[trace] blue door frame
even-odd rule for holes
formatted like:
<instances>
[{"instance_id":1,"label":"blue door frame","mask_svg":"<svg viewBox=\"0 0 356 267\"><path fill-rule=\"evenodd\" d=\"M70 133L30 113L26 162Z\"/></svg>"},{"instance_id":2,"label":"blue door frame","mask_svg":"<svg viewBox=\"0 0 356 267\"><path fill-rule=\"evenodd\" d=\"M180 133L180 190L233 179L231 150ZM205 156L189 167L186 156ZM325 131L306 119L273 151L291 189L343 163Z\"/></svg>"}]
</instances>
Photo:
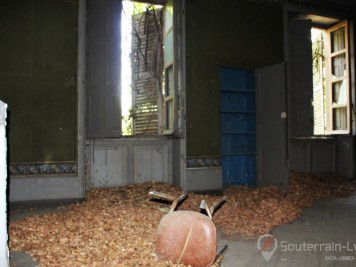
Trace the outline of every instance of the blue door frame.
<instances>
[{"instance_id":1,"label":"blue door frame","mask_svg":"<svg viewBox=\"0 0 356 267\"><path fill-rule=\"evenodd\" d=\"M256 102L255 75L254 71L234 68L220 68L220 75L221 111L221 143L222 165L223 185L256 185Z\"/></svg>"}]
</instances>

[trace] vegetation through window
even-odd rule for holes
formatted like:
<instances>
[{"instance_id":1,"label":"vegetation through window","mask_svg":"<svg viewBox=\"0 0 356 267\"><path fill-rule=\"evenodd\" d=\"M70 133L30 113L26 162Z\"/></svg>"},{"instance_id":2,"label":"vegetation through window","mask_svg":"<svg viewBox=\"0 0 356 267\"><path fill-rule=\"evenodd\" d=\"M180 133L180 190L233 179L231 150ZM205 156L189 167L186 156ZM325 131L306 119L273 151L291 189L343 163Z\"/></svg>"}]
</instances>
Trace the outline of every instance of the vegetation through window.
<instances>
[{"instance_id":1,"label":"vegetation through window","mask_svg":"<svg viewBox=\"0 0 356 267\"><path fill-rule=\"evenodd\" d=\"M313 72L313 96L314 118L314 135L337 134L348 134L350 131L350 100L349 77L349 61L348 57L349 53L348 46L348 26L346 20L327 29L322 29L312 28L311 34L312 38Z\"/></svg>"},{"instance_id":2,"label":"vegetation through window","mask_svg":"<svg viewBox=\"0 0 356 267\"><path fill-rule=\"evenodd\" d=\"M162 30L163 24L163 7L159 5L148 4L131 1L123 1L122 19L121 28L121 85L122 101L121 105L122 109L122 135L126 136L137 135L155 135L160 133L161 117L159 112L162 108L163 51Z\"/></svg>"}]
</instances>

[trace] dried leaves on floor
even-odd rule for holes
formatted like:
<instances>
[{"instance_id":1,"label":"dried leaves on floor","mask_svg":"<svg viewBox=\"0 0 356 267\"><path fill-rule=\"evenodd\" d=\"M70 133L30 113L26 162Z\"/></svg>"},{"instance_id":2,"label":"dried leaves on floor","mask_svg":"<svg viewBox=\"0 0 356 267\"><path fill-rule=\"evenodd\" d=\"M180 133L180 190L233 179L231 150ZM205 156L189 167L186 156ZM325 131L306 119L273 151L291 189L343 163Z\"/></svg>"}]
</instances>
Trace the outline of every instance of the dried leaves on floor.
<instances>
[{"instance_id":1,"label":"dried leaves on floor","mask_svg":"<svg viewBox=\"0 0 356 267\"><path fill-rule=\"evenodd\" d=\"M169 262L157 259L155 253L155 236L158 225L161 219L165 214L169 205L158 201L154 201L148 197L148 192L155 190L178 197L182 192L178 187L159 182L145 182L145 183L106 189L92 189L87 193L85 202L70 205L67 212L36 215L11 223L9 229L10 249L29 253L44 266L175 266ZM331 176L303 174L293 172L289 180L289 191L286 195L281 189L271 186L266 187L228 186L224 191L227 201L216 213L213 219L218 230L225 238L234 239L252 239L269 232L277 225L288 223L298 218L303 208L311 206L317 199L343 197L356 192L356 186L345 179ZM219 200L220 196L201 195L190 193L186 201L178 208L182 210L191 210L200 212L199 202L204 198L210 205Z\"/></svg>"}]
</instances>

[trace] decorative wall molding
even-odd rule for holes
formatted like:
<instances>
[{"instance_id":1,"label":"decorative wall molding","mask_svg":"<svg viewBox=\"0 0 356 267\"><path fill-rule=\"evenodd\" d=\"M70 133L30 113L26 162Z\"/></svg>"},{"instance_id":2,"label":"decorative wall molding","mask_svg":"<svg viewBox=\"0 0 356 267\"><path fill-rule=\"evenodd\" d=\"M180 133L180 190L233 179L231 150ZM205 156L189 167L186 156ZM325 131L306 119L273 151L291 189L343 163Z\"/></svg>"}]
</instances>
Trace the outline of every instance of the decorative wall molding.
<instances>
[{"instance_id":1,"label":"decorative wall molding","mask_svg":"<svg viewBox=\"0 0 356 267\"><path fill-rule=\"evenodd\" d=\"M207 167L216 167L221 166L221 157L199 157L201 158L195 157L190 157L186 159L187 168Z\"/></svg>"},{"instance_id":2,"label":"decorative wall molding","mask_svg":"<svg viewBox=\"0 0 356 267\"><path fill-rule=\"evenodd\" d=\"M9 164L9 171L10 175L18 175L39 174L62 174L77 173L78 169L77 164L77 162L55 162L51 163L40 162L36 163L21 163Z\"/></svg>"}]
</instances>

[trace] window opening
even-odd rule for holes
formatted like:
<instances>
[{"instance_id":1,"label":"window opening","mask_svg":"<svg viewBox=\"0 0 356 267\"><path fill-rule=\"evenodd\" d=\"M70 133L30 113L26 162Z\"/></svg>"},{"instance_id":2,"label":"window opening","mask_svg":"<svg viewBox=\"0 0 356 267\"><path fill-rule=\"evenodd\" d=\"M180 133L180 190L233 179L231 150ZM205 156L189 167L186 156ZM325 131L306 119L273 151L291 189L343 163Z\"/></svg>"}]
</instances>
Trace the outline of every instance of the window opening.
<instances>
[{"instance_id":1,"label":"window opening","mask_svg":"<svg viewBox=\"0 0 356 267\"><path fill-rule=\"evenodd\" d=\"M121 88L122 100L121 104L122 112L122 135L126 136L137 135L154 135L160 133L161 117L159 113L162 105L163 53L163 7L159 5L148 4L131 1L123 1L123 5L121 25Z\"/></svg>"},{"instance_id":2,"label":"window opening","mask_svg":"<svg viewBox=\"0 0 356 267\"><path fill-rule=\"evenodd\" d=\"M325 30L323 29L312 28L311 32L312 42L313 68L313 96L314 118L314 135L337 134L346 134L350 132L349 76L348 57L348 48L347 25L345 21Z\"/></svg>"},{"instance_id":3,"label":"window opening","mask_svg":"<svg viewBox=\"0 0 356 267\"><path fill-rule=\"evenodd\" d=\"M321 135L325 134L326 130L326 102L325 79L325 45L326 31L316 28L312 28L311 32L312 42L312 49L313 71L313 96L314 118L314 135Z\"/></svg>"}]
</instances>

